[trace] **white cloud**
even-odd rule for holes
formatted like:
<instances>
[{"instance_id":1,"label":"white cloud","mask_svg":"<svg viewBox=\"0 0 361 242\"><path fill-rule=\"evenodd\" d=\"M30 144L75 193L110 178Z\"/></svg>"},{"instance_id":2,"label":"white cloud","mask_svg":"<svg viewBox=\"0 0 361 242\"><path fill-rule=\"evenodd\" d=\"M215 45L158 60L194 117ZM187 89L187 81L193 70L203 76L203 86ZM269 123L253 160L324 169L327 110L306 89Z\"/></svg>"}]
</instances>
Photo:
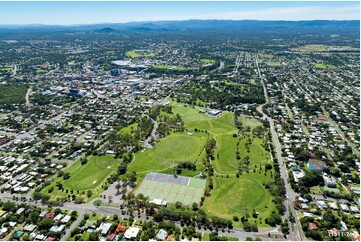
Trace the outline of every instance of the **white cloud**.
<instances>
[{"instance_id":1,"label":"white cloud","mask_svg":"<svg viewBox=\"0 0 361 242\"><path fill-rule=\"evenodd\" d=\"M193 15L167 16L159 16L148 19L146 17L138 19L137 21L156 20L175 20L198 19L208 19L231 20L242 20L246 19L261 20L356 20L360 19L360 7L356 5L352 7L334 8L327 8L319 6L309 7L295 7L275 8L271 8L259 10L240 11L234 12L222 12L213 14Z\"/></svg>"}]
</instances>

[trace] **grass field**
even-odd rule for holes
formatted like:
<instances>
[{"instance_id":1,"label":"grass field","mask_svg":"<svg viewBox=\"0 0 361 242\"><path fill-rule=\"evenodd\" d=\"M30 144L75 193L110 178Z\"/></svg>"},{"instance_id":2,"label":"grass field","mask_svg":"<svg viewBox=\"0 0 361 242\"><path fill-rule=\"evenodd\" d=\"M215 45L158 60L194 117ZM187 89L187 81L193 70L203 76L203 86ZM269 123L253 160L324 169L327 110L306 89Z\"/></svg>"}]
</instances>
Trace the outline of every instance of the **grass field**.
<instances>
[{"instance_id":1,"label":"grass field","mask_svg":"<svg viewBox=\"0 0 361 242\"><path fill-rule=\"evenodd\" d=\"M136 53L136 51L134 50L132 50L125 53L125 55L126 57L131 58L135 58L150 57L154 57L155 55L155 53L143 54Z\"/></svg>"},{"instance_id":2,"label":"grass field","mask_svg":"<svg viewBox=\"0 0 361 242\"><path fill-rule=\"evenodd\" d=\"M220 173L235 174L238 172L238 162L236 158L237 143L239 139L238 137L234 137L230 134L223 134L225 135L220 135L216 137L217 144L216 155L217 158L212 162L212 164L215 170L216 171Z\"/></svg>"},{"instance_id":3,"label":"grass field","mask_svg":"<svg viewBox=\"0 0 361 242\"><path fill-rule=\"evenodd\" d=\"M269 174L266 176L257 172L255 173L251 172L251 173L244 174L238 178L234 177L230 178L224 178L214 177L214 188L210 196L205 201L203 208L208 214L213 214L220 217L228 219L232 219L234 215L239 216L244 216L248 213L250 216L254 210L259 213L259 217L263 220L261 225L259 219L253 219L251 216L249 219L252 223L252 220L257 220L258 226L261 228L265 228L269 227L264 220L266 218L271 214L273 210L276 210L275 206L272 202L271 194L262 186L263 182L272 179Z\"/></svg>"},{"instance_id":4,"label":"grass field","mask_svg":"<svg viewBox=\"0 0 361 242\"><path fill-rule=\"evenodd\" d=\"M262 126L262 123L258 120L254 118L248 117L242 117L241 121L243 126L247 126L251 128L252 129L257 127Z\"/></svg>"},{"instance_id":5,"label":"grass field","mask_svg":"<svg viewBox=\"0 0 361 242\"><path fill-rule=\"evenodd\" d=\"M337 69L337 67L333 65L328 64L314 63L313 66L318 69Z\"/></svg>"},{"instance_id":6,"label":"grass field","mask_svg":"<svg viewBox=\"0 0 361 242\"><path fill-rule=\"evenodd\" d=\"M215 60L203 58L204 59L200 59L200 61L206 64L211 64L212 65L216 63L216 61Z\"/></svg>"},{"instance_id":7,"label":"grass field","mask_svg":"<svg viewBox=\"0 0 361 242\"><path fill-rule=\"evenodd\" d=\"M183 67L177 67L166 65L154 65L153 68L156 69L170 70L183 71L187 69Z\"/></svg>"},{"instance_id":8,"label":"grass field","mask_svg":"<svg viewBox=\"0 0 361 242\"><path fill-rule=\"evenodd\" d=\"M76 163L71 171L70 178L64 182L64 186L74 190L84 190L93 189L99 186L111 173L115 171L115 170L119 164L119 161L109 155L104 156L94 156L90 157L88 163L82 166L78 167L75 170L75 165L80 165Z\"/></svg>"},{"instance_id":9,"label":"grass field","mask_svg":"<svg viewBox=\"0 0 361 242\"><path fill-rule=\"evenodd\" d=\"M168 65L154 65L153 68L158 69L171 69L172 67Z\"/></svg>"},{"instance_id":10,"label":"grass field","mask_svg":"<svg viewBox=\"0 0 361 242\"><path fill-rule=\"evenodd\" d=\"M272 58L275 56L271 54L260 53L259 56L262 58Z\"/></svg>"},{"instance_id":11,"label":"grass field","mask_svg":"<svg viewBox=\"0 0 361 242\"><path fill-rule=\"evenodd\" d=\"M102 192L101 186L108 177L114 172L116 172L116 169L119 165L119 161L113 157L109 155L103 156L94 156L88 157L88 161L85 165L81 165L80 159L63 172L70 172L70 178L64 181L62 177L56 177L49 186L43 189L43 193L47 193L50 187L55 187L53 191L49 194L54 198L59 197L67 197L66 189L75 191L84 192L91 190L93 193L92 199L96 194L96 196ZM55 185L57 181L62 181L64 191L59 190ZM86 201L90 200L86 197L86 194L81 195Z\"/></svg>"},{"instance_id":12,"label":"grass field","mask_svg":"<svg viewBox=\"0 0 361 242\"><path fill-rule=\"evenodd\" d=\"M137 125L139 124L135 123L134 123L130 125L126 127L125 127L118 131L118 134L131 134L133 129L134 131L137 130Z\"/></svg>"},{"instance_id":13,"label":"grass field","mask_svg":"<svg viewBox=\"0 0 361 242\"><path fill-rule=\"evenodd\" d=\"M128 172L137 171L137 183L140 184L149 171L155 171L161 173L174 174L174 166L180 161L193 161L200 157L204 157L205 153L202 149L208 137L205 132L194 132L194 129L205 130L209 133L209 137L215 139L217 143L215 154L215 160L211 161L215 172L213 179L214 183L214 187L211 192L211 196L206 198L202 208L209 214L228 219L232 219L234 215L239 217L252 214L253 210L259 213L261 219L249 217L251 223L257 220L258 228L268 228L269 226L265 224L265 219L276 209L269 192L262 184L267 181L272 181L271 171L265 172L265 165L270 162L270 154L262 147L263 143L263 139L257 137L250 131L246 136L238 134L236 138L232 136L238 133L238 129L234 124L234 113L225 112L219 117L212 117L197 110L187 105L171 102L174 114L179 114L184 122L184 125L188 131L193 131L193 136L189 135L187 131L183 133L173 133L156 143L155 148L137 152L134 159L128 168ZM248 173L245 168L238 179L235 175L238 171L239 164L235 154L238 149L242 161L245 156L249 157ZM263 124L256 119L244 116L241 120L243 127L248 126L252 129ZM181 175L192 177L198 174L202 169L202 165L198 161L196 171L183 170ZM143 191L153 196L153 191L148 191L147 186ZM249 151L246 148L246 142L250 138ZM188 204L189 197L185 202ZM237 226L242 225L239 221ZM171 195L170 200L174 199ZM138 189L142 185L138 185Z\"/></svg>"},{"instance_id":14,"label":"grass field","mask_svg":"<svg viewBox=\"0 0 361 242\"><path fill-rule=\"evenodd\" d=\"M164 138L158 143L157 143L153 149L148 149L144 152L140 151L135 154L135 158L133 162L129 165L128 170L131 171L135 171L138 173L150 171L160 171L166 169L175 165L180 162L185 161L195 161L201 152L204 145L207 139L206 133L194 133L192 136L186 133L174 133ZM174 170L169 171L173 174Z\"/></svg>"},{"instance_id":15,"label":"grass field","mask_svg":"<svg viewBox=\"0 0 361 242\"><path fill-rule=\"evenodd\" d=\"M310 45L301 46L297 48L292 48L291 50L303 52L313 52L318 51L323 52L339 50L350 50L348 51L354 50L358 50L355 48L353 48L349 46L331 46L320 44L308 44Z\"/></svg>"},{"instance_id":16,"label":"grass field","mask_svg":"<svg viewBox=\"0 0 361 242\"><path fill-rule=\"evenodd\" d=\"M38 69L40 70L35 70L35 73L38 74L43 74L48 72L48 70Z\"/></svg>"},{"instance_id":17,"label":"grass field","mask_svg":"<svg viewBox=\"0 0 361 242\"><path fill-rule=\"evenodd\" d=\"M239 148L240 155L242 160L245 156L249 156L250 166L252 169L255 165L259 166L259 165L263 166L270 161L271 158L269 153L262 147L263 140L253 136L253 140L250 146L250 152L248 153L245 147L247 140L246 138L240 138L227 134L224 135L220 135L216 137L217 144L216 155L216 159L212 163L216 172L224 174L235 174L238 172L238 168L239 164L236 158L237 142L240 141Z\"/></svg>"},{"instance_id":18,"label":"grass field","mask_svg":"<svg viewBox=\"0 0 361 242\"><path fill-rule=\"evenodd\" d=\"M196 129L208 130L212 134L221 134L228 133L232 134L237 132L237 128L234 125L234 113L224 113L221 117L217 118L211 117L206 114L201 113L196 109L180 104L172 104L174 112L179 114L182 118L185 123L185 127L189 129L193 129L198 128Z\"/></svg>"},{"instance_id":19,"label":"grass field","mask_svg":"<svg viewBox=\"0 0 361 242\"><path fill-rule=\"evenodd\" d=\"M3 67L5 68L0 68L0 71L6 72L10 72L14 69L11 67Z\"/></svg>"}]
</instances>

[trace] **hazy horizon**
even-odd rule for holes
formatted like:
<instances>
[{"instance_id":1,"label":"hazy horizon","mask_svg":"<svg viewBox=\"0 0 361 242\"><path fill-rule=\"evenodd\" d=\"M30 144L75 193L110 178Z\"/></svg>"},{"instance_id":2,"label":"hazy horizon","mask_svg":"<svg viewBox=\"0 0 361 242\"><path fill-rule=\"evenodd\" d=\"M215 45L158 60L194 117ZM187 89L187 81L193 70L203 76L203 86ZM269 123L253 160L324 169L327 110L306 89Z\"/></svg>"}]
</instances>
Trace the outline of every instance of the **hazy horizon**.
<instances>
[{"instance_id":1,"label":"hazy horizon","mask_svg":"<svg viewBox=\"0 0 361 242\"><path fill-rule=\"evenodd\" d=\"M107 24L138 22L165 21L202 20L248 20L271 21L300 21L323 20L360 20L360 3L355 1L343 2L270 2L214 2L209 2L0 2L0 25L74 25Z\"/></svg>"}]
</instances>

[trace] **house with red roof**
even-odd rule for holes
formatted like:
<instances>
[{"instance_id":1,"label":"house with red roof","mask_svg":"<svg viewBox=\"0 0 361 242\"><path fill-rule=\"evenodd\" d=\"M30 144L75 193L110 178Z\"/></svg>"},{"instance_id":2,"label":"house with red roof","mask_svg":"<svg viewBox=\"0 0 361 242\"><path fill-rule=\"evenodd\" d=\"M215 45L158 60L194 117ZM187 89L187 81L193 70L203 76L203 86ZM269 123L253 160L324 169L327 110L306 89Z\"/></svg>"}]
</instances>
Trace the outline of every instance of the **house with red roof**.
<instances>
[{"instance_id":1,"label":"house with red roof","mask_svg":"<svg viewBox=\"0 0 361 242\"><path fill-rule=\"evenodd\" d=\"M316 224L314 223L309 223L309 229L314 230L316 230L318 228Z\"/></svg>"},{"instance_id":2,"label":"house with red roof","mask_svg":"<svg viewBox=\"0 0 361 242\"><path fill-rule=\"evenodd\" d=\"M121 224L119 224L116 229L115 232L116 233L120 233L118 232L124 233L126 230L127 229L126 226L125 226Z\"/></svg>"},{"instance_id":3,"label":"house with red roof","mask_svg":"<svg viewBox=\"0 0 361 242\"><path fill-rule=\"evenodd\" d=\"M45 218L54 218L55 216L55 212L51 212L47 213L44 217Z\"/></svg>"}]
</instances>

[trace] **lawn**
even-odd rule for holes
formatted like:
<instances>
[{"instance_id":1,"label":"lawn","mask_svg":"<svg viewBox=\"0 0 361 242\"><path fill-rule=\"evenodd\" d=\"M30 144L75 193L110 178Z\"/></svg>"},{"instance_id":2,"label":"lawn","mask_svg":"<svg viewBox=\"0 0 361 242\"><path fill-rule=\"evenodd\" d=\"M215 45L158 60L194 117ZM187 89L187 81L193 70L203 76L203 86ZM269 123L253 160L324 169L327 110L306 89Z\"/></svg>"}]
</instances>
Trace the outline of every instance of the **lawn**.
<instances>
[{"instance_id":1,"label":"lawn","mask_svg":"<svg viewBox=\"0 0 361 242\"><path fill-rule=\"evenodd\" d=\"M216 61L215 60L203 58L204 59L200 59L200 61L206 64L211 64L212 65L216 63Z\"/></svg>"},{"instance_id":2,"label":"lawn","mask_svg":"<svg viewBox=\"0 0 361 242\"><path fill-rule=\"evenodd\" d=\"M207 139L207 135L204 133L195 133L192 135L190 135L186 133L174 133L164 138L157 143L153 149L148 149L144 151L140 151L135 154L135 158L133 162L129 165L128 170L131 171L135 171L138 173L149 171L159 171L164 170L175 165L180 162L185 161L195 161L200 154ZM174 170L170 168L170 171L173 175Z\"/></svg>"},{"instance_id":3,"label":"lawn","mask_svg":"<svg viewBox=\"0 0 361 242\"><path fill-rule=\"evenodd\" d=\"M177 67L166 65L154 65L153 68L156 69L170 70L183 71L187 69L183 67Z\"/></svg>"},{"instance_id":4,"label":"lawn","mask_svg":"<svg viewBox=\"0 0 361 242\"><path fill-rule=\"evenodd\" d=\"M149 57L154 57L155 55L155 53L141 54L138 53L134 50L130 50L132 51L127 51L125 54L126 57L130 58L134 58Z\"/></svg>"},{"instance_id":5,"label":"lawn","mask_svg":"<svg viewBox=\"0 0 361 242\"><path fill-rule=\"evenodd\" d=\"M14 69L11 67L3 67L5 68L0 68L0 71L9 72L10 72Z\"/></svg>"},{"instance_id":6,"label":"lawn","mask_svg":"<svg viewBox=\"0 0 361 242\"><path fill-rule=\"evenodd\" d=\"M337 69L337 67L333 65L328 64L314 63L313 66L318 69Z\"/></svg>"},{"instance_id":7,"label":"lawn","mask_svg":"<svg viewBox=\"0 0 361 242\"><path fill-rule=\"evenodd\" d=\"M291 50L304 52L308 52L321 51L321 52L333 50L350 50L348 51L355 50L355 51L358 49L347 46L331 46L320 44L311 44L303 46L296 48L292 48Z\"/></svg>"},{"instance_id":8,"label":"lawn","mask_svg":"<svg viewBox=\"0 0 361 242\"><path fill-rule=\"evenodd\" d=\"M178 113L182 118L185 123L186 128L191 129L196 129L208 130L212 134L236 133L237 129L234 125L234 113L224 113L221 117L217 118L211 117L207 114L201 113L196 109L180 104L174 103L172 105L174 113Z\"/></svg>"},{"instance_id":9,"label":"lawn","mask_svg":"<svg viewBox=\"0 0 361 242\"><path fill-rule=\"evenodd\" d=\"M237 142L239 141L239 137L234 137L230 134L223 134L225 135L220 135L216 137L217 144L216 154L216 158L212 163L213 166L216 172L223 173L232 174L236 174L238 171L238 162L236 159Z\"/></svg>"},{"instance_id":10,"label":"lawn","mask_svg":"<svg viewBox=\"0 0 361 242\"><path fill-rule=\"evenodd\" d=\"M48 72L48 70L40 69L39 70L35 70L35 73L38 74L43 74Z\"/></svg>"},{"instance_id":11,"label":"lawn","mask_svg":"<svg viewBox=\"0 0 361 242\"><path fill-rule=\"evenodd\" d=\"M260 164L264 166L266 163L270 162L271 156L270 158L270 153L265 150L262 146L263 142L263 140L257 137L253 137L252 139L253 139L252 143L250 145L250 153L247 153L246 147L245 146L246 142L245 138L241 140L239 147L239 151L241 155L241 159L245 157L247 154L249 157L250 164L251 168L254 163L258 165Z\"/></svg>"},{"instance_id":12,"label":"lawn","mask_svg":"<svg viewBox=\"0 0 361 242\"><path fill-rule=\"evenodd\" d=\"M168 65L154 65L153 68L158 69L171 69L172 67Z\"/></svg>"},{"instance_id":13,"label":"lawn","mask_svg":"<svg viewBox=\"0 0 361 242\"><path fill-rule=\"evenodd\" d=\"M269 58L267 59L272 58L275 56L271 54L260 53L259 56L262 58Z\"/></svg>"},{"instance_id":14,"label":"lawn","mask_svg":"<svg viewBox=\"0 0 361 242\"><path fill-rule=\"evenodd\" d=\"M123 134L129 134L129 135L133 133L131 132L137 130L137 126L138 124L136 123L134 123L130 125L125 127L118 131L119 136L121 134L125 135Z\"/></svg>"},{"instance_id":15,"label":"lawn","mask_svg":"<svg viewBox=\"0 0 361 242\"><path fill-rule=\"evenodd\" d=\"M254 118L248 117L243 117L241 120L243 126L248 126L252 129L257 127L262 126L262 123L258 120Z\"/></svg>"},{"instance_id":16,"label":"lawn","mask_svg":"<svg viewBox=\"0 0 361 242\"><path fill-rule=\"evenodd\" d=\"M70 173L70 178L66 180L63 179L63 177L56 177L49 186L43 189L42 193L48 193L49 187L54 187L54 190L50 193L54 197L67 197L66 189L76 191L85 192L92 189L93 195L91 198L98 194L102 192L101 186L108 177L114 172L116 172L116 168L119 166L119 162L120 161L109 155L103 156L94 156L88 157L88 161L85 165L81 165L80 159L63 172ZM59 190L55 185L59 180L63 185L64 191ZM83 198L87 198L85 194L83 194Z\"/></svg>"},{"instance_id":17,"label":"lawn","mask_svg":"<svg viewBox=\"0 0 361 242\"><path fill-rule=\"evenodd\" d=\"M117 166L119 166L119 161L110 155L104 156L93 156L88 159L88 163L82 166L79 161L71 167L69 169L73 167L70 172L71 172L69 179L64 181L64 186L74 190L84 190L93 189L97 187L102 184L105 179L112 173L116 170ZM74 167L77 165L79 167Z\"/></svg>"},{"instance_id":18,"label":"lawn","mask_svg":"<svg viewBox=\"0 0 361 242\"><path fill-rule=\"evenodd\" d=\"M248 153L245 147L247 140L246 138L233 137L232 135L228 134L220 135L215 137L217 142L216 159L212 163L216 172L224 174L236 174L238 171L238 162L236 159L237 142L240 140L239 149L241 160L247 156L249 157L250 164L249 167L253 169L255 165L264 167L266 163L270 162L270 154L262 147L263 141L262 139L255 137L251 138L254 139L250 145L250 152Z\"/></svg>"},{"instance_id":19,"label":"lawn","mask_svg":"<svg viewBox=\"0 0 361 242\"><path fill-rule=\"evenodd\" d=\"M211 193L211 196L206 198L203 208L206 212L226 219L232 219L235 215L239 217L245 216L247 214L252 215L253 209L257 212L262 219L262 223L261 225L259 219L249 218L250 222L257 220L258 226L261 228L266 228L270 227L265 222L265 218L269 217L273 210L276 210L275 206L272 202L272 198L268 190L264 188L262 184L263 182L272 180L268 172L267 176L265 176L263 170L260 175L257 170L256 173L251 172L251 173L244 174L239 178L234 177L230 178L226 178L214 177L214 188ZM236 225L240 226L240 222Z\"/></svg>"}]
</instances>

